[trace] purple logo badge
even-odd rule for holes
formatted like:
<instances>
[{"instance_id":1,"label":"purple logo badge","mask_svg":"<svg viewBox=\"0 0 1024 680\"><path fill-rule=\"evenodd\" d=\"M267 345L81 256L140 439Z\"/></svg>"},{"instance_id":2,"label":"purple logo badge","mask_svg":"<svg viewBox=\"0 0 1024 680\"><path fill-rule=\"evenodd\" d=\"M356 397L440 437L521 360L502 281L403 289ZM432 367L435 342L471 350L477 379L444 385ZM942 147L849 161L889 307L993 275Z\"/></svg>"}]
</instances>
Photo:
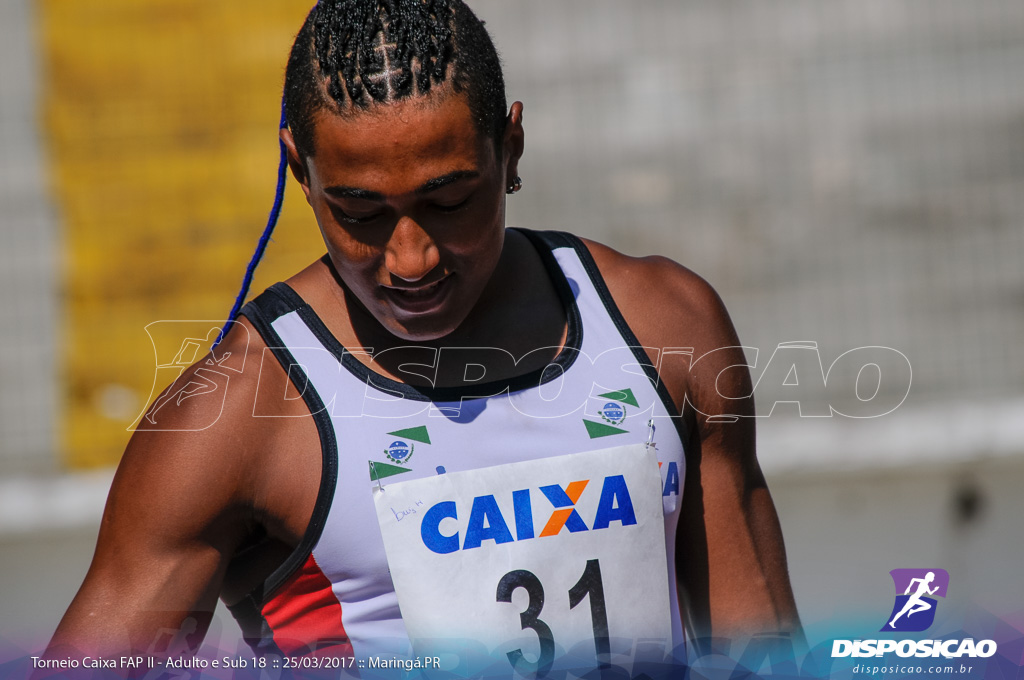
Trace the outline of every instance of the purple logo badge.
<instances>
[{"instance_id":1,"label":"purple logo badge","mask_svg":"<svg viewBox=\"0 0 1024 680\"><path fill-rule=\"evenodd\" d=\"M935 597L946 597L949 580L949 573L942 569L932 568L930 569L894 569L890 573L893 579L896 593L895 602L888 621L880 631L921 632L931 626L934 620L937 604Z\"/></svg>"}]
</instances>

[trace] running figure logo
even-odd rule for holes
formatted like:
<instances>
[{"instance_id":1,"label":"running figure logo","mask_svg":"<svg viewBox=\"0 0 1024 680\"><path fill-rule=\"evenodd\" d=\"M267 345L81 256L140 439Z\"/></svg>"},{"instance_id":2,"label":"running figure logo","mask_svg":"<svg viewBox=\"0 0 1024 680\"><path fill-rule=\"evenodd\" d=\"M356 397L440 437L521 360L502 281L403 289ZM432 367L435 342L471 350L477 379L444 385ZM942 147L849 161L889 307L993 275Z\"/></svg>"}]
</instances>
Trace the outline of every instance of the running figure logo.
<instances>
[{"instance_id":1,"label":"running figure logo","mask_svg":"<svg viewBox=\"0 0 1024 680\"><path fill-rule=\"evenodd\" d=\"M950 574L944 570L935 568L933 569L895 569L890 572L896 589L896 596L893 610L887 623L880 631L920 632L925 630L932 625L936 613L937 601L931 596L946 597Z\"/></svg>"}]
</instances>

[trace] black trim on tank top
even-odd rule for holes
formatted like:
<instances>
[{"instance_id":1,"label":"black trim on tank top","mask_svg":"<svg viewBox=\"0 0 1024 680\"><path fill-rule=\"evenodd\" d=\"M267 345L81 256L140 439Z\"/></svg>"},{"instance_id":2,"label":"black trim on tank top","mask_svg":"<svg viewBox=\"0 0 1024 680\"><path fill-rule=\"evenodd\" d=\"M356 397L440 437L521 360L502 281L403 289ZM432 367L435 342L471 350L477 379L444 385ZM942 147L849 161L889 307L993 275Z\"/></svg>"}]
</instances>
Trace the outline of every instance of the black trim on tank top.
<instances>
[{"instance_id":1,"label":"black trim on tank top","mask_svg":"<svg viewBox=\"0 0 1024 680\"><path fill-rule=\"evenodd\" d=\"M262 614L262 603L257 603L250 594L233 605L225 606L242 629L242 640L257 654L284 657L284 653L274 640L273 633ZM247 626L258 626L258 637L249 636L249 632L255 632L255 628L247 628Z\"/></svg>"},{"instance_id":2,"label":"black trim on tank top","mask_svg":"<svg viewBox=\"0 0 1024 680\"><path fill-rule=\"evenodd\" d=\"M338 467L336 438L329 412L314 389L309 389L309 380L304 370L288 349L269 321L291 311L288 300L282 297L276 284L244 306L241 312L252 324L285 371L296 371L289 378L297 390L301 390L303 399L315 422L320 440L322 457L321 477L315 505L306 530L297 547L273 573L240 601L229 608L233 614L237 611L244 616L257 615L263 628L262 607L274 592L306 562L322 533L333 499L337 484ZM306 382L305 390L294 382L296 377Z\"/></svg>"},{"instance_id":3,"label":"black trim on tank top","mask_svg":"<svg viewBox=\"0 0 1024 680\"><path fill-rule=\"evenodd\" d=\"M556 379L574 363L582 346L583 328L581 316L570 286L547 244L527 230L511 229L524 235L537 252L559 297L567 318L567 331L565 343L556 356L547 365L524 374L497 381L454 387L438 388L406 384L377 373L359 361L335 338L315 311L291 288L283 283L274 284L270 289L287 299L287 311L295 310L313 334L333 356L341 358L342 365L359 380L381 391L416 401L433 402L452 402L464 399L485 398L506 392L514 392L539 386ZM322 259L338 282L343 286L326 254Z\"/></svg>"},{"instance_id":4,"label":"black trim on tank top","mask_svg":"<svg viewBox=\"0 0 1024 680\"><path fill-rule=\"evenodd\" d=\"M664 407L674 423L684 450L689 442L686 424L683 418L664 385L656 368L650 364L650 358L626 321L614 300L588 248L577 236L566 232L539 232L537 236L566 247L571 247L575 251L597 292L607 312L623 339L628 345L661 399Z\"/></svg>"}]
</instances>

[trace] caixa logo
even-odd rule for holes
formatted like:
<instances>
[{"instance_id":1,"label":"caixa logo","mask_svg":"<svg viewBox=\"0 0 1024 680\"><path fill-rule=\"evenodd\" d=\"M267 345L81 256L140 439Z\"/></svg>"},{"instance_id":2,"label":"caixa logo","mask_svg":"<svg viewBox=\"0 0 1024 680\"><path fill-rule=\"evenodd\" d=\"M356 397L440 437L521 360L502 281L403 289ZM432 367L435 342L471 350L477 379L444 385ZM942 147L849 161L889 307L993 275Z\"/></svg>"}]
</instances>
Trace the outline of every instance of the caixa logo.
<instances>
[{"instance_id":1,"label":"caixa logo","mask_svg":"<svg viewBox=\"0 0 1024 680\"><path fill-rule=\"evenodd\" d=\"M492 541L496 544L555 536L565 529L572 533L605 529L617 521L622 526L636 525L637 521L628 487L622 474L604 477L594 517L585 519L575 507L591 480L580 480L572 482L565 487L555 484L539 487L540 493L554 509L538 535L533 520L533 497L529 488L513 491L511 495L513 513L511 524L515 530L514 536L508 520L502 512L494 496L490 494L474 497L464 532L448 534L442 532L441 523L447 518L459 520L459 509L455 501L441 501L430 507L423 516L420 533L424 545L433 552L443 554L480 547L486 541Z\"/></svg>"}]
</instances>

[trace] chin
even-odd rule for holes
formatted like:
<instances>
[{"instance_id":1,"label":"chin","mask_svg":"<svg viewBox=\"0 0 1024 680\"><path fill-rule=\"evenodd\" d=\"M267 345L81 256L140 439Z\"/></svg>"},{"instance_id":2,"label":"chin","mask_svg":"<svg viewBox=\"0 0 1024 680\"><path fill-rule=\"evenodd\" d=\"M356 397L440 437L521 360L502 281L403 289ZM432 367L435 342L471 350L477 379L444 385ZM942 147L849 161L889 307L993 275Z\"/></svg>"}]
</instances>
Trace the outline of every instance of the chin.
<instances>
[{"instance_id":1,"label":"chin","mask_svg":"<svg viewBox=\"0 0 1024 680\"><path fill-rule=\"evenodd\" d=\"M390 333L401 340L413 342L430 342L442 339L449 335L457 329L458 325L449 326L425 323L423 324L404 324L396 323L394 324L386 324L385 327Z\"/></svg>"},{"instance_id":2,"label":"chin","mask_svg":"<svg viewBox=\"0 0 1024 680\"><path fill-rule=\"evenodd\" d=\"M470 301L449 296L448 300L435 309L420 313L404 313L390 305L385 306L377 320L385 330L395 337L407 342L431 342L441 340L460 329L464 324L469 314L467 310L471 310L476 299Z\"/></svg>"}]
</instances>

